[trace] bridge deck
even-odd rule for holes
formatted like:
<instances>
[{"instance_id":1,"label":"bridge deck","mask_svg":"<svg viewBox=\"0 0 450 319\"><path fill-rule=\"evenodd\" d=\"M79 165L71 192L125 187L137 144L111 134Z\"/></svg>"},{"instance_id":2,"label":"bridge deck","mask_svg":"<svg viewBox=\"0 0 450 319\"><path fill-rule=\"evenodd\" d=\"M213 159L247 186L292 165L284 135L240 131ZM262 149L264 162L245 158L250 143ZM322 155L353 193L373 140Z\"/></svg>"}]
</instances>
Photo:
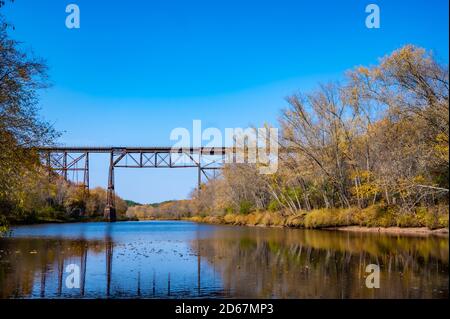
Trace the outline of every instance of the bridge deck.
<instances>
[{"instance_id":1,"label":"bridge deck","mask_svg":"<svg viewBox=\"0 0 450 319\"><path fill-rule=\"evenodd\" d=\"M167 147L136 147L122 146L100 147L91 146L87 147L81 146L47 146L35 148L39 151L46 152L54 152L91 153L102 153L121 152L125 151L129 153L133 153L134 152L139 153L143 152L154 153L158 152L165 153L175 153L208 154L212 154L221 155L225 154L227 150L231 150L234 148L228 147L185 147L181 148Z\"/></svg>"}]
</instances>

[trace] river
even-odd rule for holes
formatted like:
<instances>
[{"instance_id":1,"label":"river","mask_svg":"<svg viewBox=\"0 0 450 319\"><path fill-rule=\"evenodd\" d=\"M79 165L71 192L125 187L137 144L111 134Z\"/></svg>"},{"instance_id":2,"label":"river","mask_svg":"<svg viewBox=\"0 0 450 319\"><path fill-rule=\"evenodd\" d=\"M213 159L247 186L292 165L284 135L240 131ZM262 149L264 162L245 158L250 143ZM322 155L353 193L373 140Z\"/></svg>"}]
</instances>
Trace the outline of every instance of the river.
<instances>
[{"instance_id":1,"label":"river","mask_svg":"<svg viewBox=\"0 0 450 319\"><path fill-rule=\"evenodd\" d=\"M140 222L48 224L14 227L8 236L0 239L0 298L448 298L449 276L449 252L448 237L417 237L315 230L208 225L181 221L144 221ZM380 288L367 288L366 283L366 267L370 264L378 265L380 270Z\"/></svg>"}]
</instances>

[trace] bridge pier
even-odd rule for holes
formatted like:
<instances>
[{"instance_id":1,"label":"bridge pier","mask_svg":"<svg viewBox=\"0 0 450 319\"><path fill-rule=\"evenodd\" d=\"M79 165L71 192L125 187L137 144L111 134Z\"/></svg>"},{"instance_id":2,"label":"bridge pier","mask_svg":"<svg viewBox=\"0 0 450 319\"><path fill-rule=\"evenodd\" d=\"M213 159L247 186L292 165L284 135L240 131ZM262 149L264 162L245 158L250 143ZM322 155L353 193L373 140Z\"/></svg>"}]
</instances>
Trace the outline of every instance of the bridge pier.
<instances>
[{"instance_id":1,"label":"bridge pier","mask_svg":"<svg viewBox=\"0 0 450 319\"><path fill-rule=\"evenodd\" d=\"M115 222L116 220L116 211L115 207L110 206L106 206L104 210L104 218L109 222Z\"/></svg>"},{"instance_id":2,"label":"bridge pier","mask_svg":"<svg viewBox=\"0 0 450 319\"><path fill-rule=\"evenodd\" d=\"M104 217L107 221L111 222L115 222L116 220L115 196L114 185L114 153L112 152L111 151L110 158L109 174L108 179L107 199L106 206L104 212Z\"/></svg>"},{"instance_id":3,"label":"bridge pier","mask_svg":"<svg viewBox=\"0 0 450 319\"><path fill-rule=\"evenodd\" d=\"M198 183L197 192L197 196L200 197L201 189L201 180L202 182L201 176L202 172L201 161L201 154L199 154L198 168L197 185Z\"/></svg>"}]
</instances>

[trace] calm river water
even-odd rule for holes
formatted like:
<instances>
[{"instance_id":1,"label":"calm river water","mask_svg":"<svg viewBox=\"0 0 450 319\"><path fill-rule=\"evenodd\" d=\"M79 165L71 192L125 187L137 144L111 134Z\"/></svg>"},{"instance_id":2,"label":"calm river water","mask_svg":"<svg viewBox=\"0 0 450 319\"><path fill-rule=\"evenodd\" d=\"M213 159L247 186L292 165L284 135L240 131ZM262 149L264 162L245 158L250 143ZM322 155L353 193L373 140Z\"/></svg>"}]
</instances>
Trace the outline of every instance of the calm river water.
<instances>
[{"instance_id":1,"label":"calm river water","mask_svg":"<svg viewBox=\"0 0 450 319\"><path fill-rule=\"evenodd\" d=\"M177 221L140 222L50 224L15 227L7 238L0 238L0 298L245 298L448 298L449 276L449 238L431 237L415 237L329 231L207 225ZM370 289L365 286L366 268L368 264L380 265L380 289Z\"/></svg>"}]
</instances>

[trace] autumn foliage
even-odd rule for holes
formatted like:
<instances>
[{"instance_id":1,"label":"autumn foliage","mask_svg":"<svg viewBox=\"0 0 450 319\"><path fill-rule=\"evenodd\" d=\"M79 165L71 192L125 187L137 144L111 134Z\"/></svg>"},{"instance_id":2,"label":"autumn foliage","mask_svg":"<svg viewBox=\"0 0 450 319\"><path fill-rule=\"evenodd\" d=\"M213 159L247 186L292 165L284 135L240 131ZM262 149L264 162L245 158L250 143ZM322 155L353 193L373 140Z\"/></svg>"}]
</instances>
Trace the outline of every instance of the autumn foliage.
<instances>
[{"instance_id":1,"label":"autumn foliage","mask_svg":"<svg viewBox=\"0 0 450 319\"><path fill-rule=\"evenodd\" d=\"M256 165L246 164L226 165L222 177L202 185L200 193L194 192L189 208L185 213L201 216L216 216L222 218L260 212L273 212L283 217L281 224L289 224L289 216L295 216L298 225L307 227L349 224L400 226L448 226L449 128L449 78L448 67L437 62L431 53L421 48L407 45L382 58L377 65L367 67L361 66L349 71L342 83L334 82L320 85L314 92L300 92L287 98L287 106L282 112L279 122L281 130L279 168L275 175L260 175Z\"/></svg>"}]
</instances>

